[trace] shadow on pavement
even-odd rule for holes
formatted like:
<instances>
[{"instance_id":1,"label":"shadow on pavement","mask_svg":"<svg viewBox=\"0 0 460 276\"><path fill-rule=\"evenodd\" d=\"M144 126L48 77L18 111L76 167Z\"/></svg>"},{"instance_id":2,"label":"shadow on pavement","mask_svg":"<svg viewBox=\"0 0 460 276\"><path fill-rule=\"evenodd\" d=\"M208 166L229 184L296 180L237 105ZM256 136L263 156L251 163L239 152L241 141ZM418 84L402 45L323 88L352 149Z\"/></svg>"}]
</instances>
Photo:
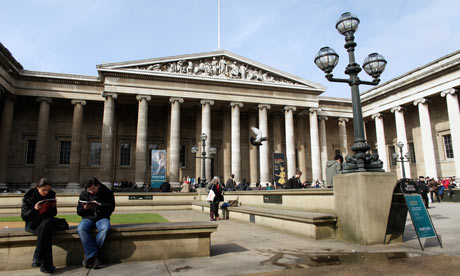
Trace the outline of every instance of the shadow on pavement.
<instances>
[{"instance_id":1,"label":"shadow on pavement","mask_svg":"<svg viewBox=\"0 0 460 276\"><path fill-rule=\"evenodd\" d=\"M240 252L244 252L249 250L237 244L231 243L228 244L223 244L215 245L211 245L211 256L215 256L229 253Z\"/></svg>"}]
</instances>

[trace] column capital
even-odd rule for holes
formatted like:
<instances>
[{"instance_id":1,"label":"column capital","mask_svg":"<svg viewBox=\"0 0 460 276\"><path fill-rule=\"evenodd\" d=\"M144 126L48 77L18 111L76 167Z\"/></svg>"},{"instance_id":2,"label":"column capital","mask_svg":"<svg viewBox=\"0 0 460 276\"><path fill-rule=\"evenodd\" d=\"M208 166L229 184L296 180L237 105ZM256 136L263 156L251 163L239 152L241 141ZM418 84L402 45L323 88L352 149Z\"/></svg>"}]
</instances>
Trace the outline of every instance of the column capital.
<instances>
[{"instance_id":1,"label":"column capital","mask_svg":"<svg viewBox=\"0 0 460 276\"><path fill-rule=\"evenodd\" d=\"M416 100L412 103L416 106L420 104L424 104L428 103L428 100L425 98L421 98Z\"/></svg>"},{"instance_id":2,"label":"column capital","mask_svg":"<svg viewBox=\"0 0 460 276\"><path fill-rule=\"evenodd\" d=\"M114 99L117 99L118 94L117 93L107 92L104 91L102 94L102 97L106 98L110 96L111 97Z\"/></svg>"},{"instance_id":3,"label":"column capital","mask_svg":"<svg viewBox=\"0 0 460 276\"><path fill-rule=\"evenodd\" d=\"M214 105L214 101L212 100L202 99L204 100L200 100L200 104L203 105L209 104L210 105Z\"/></svg>"},{"instance_id":4,"label":"column capital","mask_svg":"<svg viewBox=\"0 0 460 276\"><path fill-rule=\"evenodd\" d=\"M396 106L392 108L391 107L391 112L393 113L398 112L402 112L404 109L404 107L400 106Z\"/></svg>"},{"instance_id":5,"label":"column capital","mask_svg":"<svg viewBox=\"0 0 460 276\"><path fill-rule=\"evenodd\" d=\"M183 98L175 97L171 97L170 99L169 97L169 102L171 103L175 103L177 101L179 103L183 103L184 101L184 99Z\"/></svg>"},{"instance_id":6,"label":"column capital","mask_svg":"<svg viewBox=\"0 0 460 276\"><path fill-rule=\"evenodd\" d=\"M328 119L328 117L326 116L321 115L317 117L319 118L317 119L327 121Z\"/></svg>"},{"instance_id":7,"label":"column capital","mask_svg":"<svg viewBox=\"0 0 460 276\"><path fill-rule=\"evenodd\" d=\"M348 118L340 117L336 120L339 122L344 122L345 123L349 121L349 119Z\"/></svg>"},{"instance_id":8,"label":"column capital","mask_svg":"<svg viewBox=\"0 0 460 276\"><path fill-rule=\"evenodd\" d=\"M318 107L311 107L313 108L309 108L308 111L311 113L316 112L317 113L321 111L322 111L322 109Z\"/></svg>"},{"instance_id":9,"label":"column capital","mask_svg":"<svg viewBox=\"0 0 460 276\"><path fill-rule=\"evenodd\" d=\"M441 92L441 97L444 97L449 94L453 95L457 93L457 90L453 88L449 88L451 89L447 89Z\"/></svg>"},{"instance_id":10,"label":"column capital","mask_svg":"<svg viewBox=\"0 0 460 276\"><path fill-rule=\"evenodd\" d=\"M243 107L243 103L241 102L230 102L230 106L233 107L238 106L239 108Z\"/></svg>"},{"instance_id":11,"label":"column capital","mask_svg":"<svg viewBox=\"0 0 460 276\"><path fill-rule=\"evenodd\" d=\"M83 106L84 105L86 105L86 101L85 100L81 100L75 99L73 100L71 100L71 104L73 105L80 104Z\"/></svg>"},{"instance_id":12,"label":"column capital","mask_svg":"<svg viewBox=\"0 0 460 276\"><path fill-rule=\"evenodd\" d=\"M52 99L47 97L38 97L37 96L36 101L40 103L43 102L48 102L46 103L50 104L52 103Z\"/></svg>"},{"instance_id":13,"label":"column capital","mask_svg":"<svg viewBox=\"0 0 460 276\"><path fill-rule=\"evenodd\" d=\"M268 111L271 107L271 105L267 104L258 104L258 109L261 109L266 108Z\"/></svg>"},{"instance_id":14,"label":"column capital","mask_svg":"<svg viewBox=\"0 0 460 276\"><path fill-rule=\"evenodd\" d=\"M376 119L382 118L383 120L383 114L381 113L376 113L372 115L371 114L371 118L375 120Z\"/></svg>"},{"instance_id":15,"label":"column capital","mask_svg":"<svg viewBox=\"0 0 460 276\"><path fill-rule=\"evenodd\" d=\"M295 112L296 111L296 107L294 106L284 106L283 109L285 111L291 111Z\"/></svg>"},{"instance_id":16,"label":"column capital","mask_svg":"<svg viewBox=\"0 0 460 276\"><path fill-rule=\"evenodd\" d=\"M137 95L136 98L137 101L142 101L140 100L145 99L146 101L150 101L151 100L151 96L145 95Z\"/></svg>"}]
</instances>

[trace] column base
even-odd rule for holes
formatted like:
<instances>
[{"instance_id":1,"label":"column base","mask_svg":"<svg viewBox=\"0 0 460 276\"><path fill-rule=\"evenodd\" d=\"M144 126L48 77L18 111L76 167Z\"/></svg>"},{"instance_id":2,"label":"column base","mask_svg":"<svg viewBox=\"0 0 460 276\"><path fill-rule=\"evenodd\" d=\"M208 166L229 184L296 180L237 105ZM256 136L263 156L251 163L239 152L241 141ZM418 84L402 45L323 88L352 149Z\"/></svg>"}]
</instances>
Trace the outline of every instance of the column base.
<instances>
[{"instance_id":1,"label":"column base","mask_svg":"<svg viewBox=\"0 0 460 276\"><path fill-rule=\"evenodd\" d=\"M338 175L334 177L334 188L335 210L338 218L337 225L337 238L365 245L376 244L383 244L385 236L392 198L393 190L397 180L395 173L369 172L358 172L360 173L344 174Z\"/></svg>"},{"instance_id":2,"label":"column base","mask_svg":"<svg viewBox=\"0 0 460 276\"><path fill-rule=\"evenodd\" d=\"M78 192L78 193L84 190L79 183L70 183L66 184L65 188L65 192Z\"/></svg>"},{"instance_id":3,"label":"column base","mask_svg":"<svg viewBox=\"0 0 460 276\"><path fill-rule=\"evenodd\" d=\"M181 189L181 183L179 182L170 182L172 192L173 191L180 191Z\"/></svg>"}]
</instances>

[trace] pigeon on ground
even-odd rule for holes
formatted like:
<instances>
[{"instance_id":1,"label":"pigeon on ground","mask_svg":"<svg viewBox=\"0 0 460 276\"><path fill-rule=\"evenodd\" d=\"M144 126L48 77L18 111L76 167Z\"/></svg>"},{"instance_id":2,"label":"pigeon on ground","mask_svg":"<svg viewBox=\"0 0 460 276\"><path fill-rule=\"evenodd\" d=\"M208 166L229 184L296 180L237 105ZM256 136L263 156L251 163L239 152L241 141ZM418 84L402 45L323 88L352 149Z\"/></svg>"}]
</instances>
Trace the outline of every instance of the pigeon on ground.
<instances>
[{"instance_id":1,"label":"pigeon on ground","mask_svg":"<svg viewBox=\"0 0 460 276\"><path fill-rule=\"evenodd\" d=\"M267 139L267 137L262 137L262 132L258 128L252 127L251 128L252 131L256 137L250 137L250 141L253 146L261 146L263 141L266 141Z\"/></svg>"}]
</instances>

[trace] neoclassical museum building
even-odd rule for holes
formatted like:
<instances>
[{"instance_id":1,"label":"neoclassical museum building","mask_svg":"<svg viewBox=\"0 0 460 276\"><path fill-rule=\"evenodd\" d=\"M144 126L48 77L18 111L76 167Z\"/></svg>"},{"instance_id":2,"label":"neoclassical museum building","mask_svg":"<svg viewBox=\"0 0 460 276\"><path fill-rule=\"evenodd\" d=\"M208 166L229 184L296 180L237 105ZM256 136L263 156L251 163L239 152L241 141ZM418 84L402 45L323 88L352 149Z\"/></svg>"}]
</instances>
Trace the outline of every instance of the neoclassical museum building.
<instances>
[{"instance_id":1,"label":"neoclassical museum building","mask_svg":"<svg viewBox=\"0 0 460 276\"><path fill-rule=\"evenodd\" d=\"M26 70L2 44L0 45L0 183L10 185L27 185L47 176L53 183L74 184L94 176L107 183L126 181L140 185L150 182L151 151L161 149L167 152L167 176L174 185L187 176L198 178L202 172L202 160L191 153L192 146L197 146L201 150L201 133L207 134L206 151L209 156L211 146L217 150L213 157L205 162L207 180L216 175L226 179L233 173L237 182L244 178L251 183L273 181L273 153L284 153L288 177L294 175L296 168L303 172L302 181L325 180L325 163L337 154L348 155L354 141L351 99L320 96L327 89L323 86L226 51L219 51L97 65L98 76L88 76ZM398 142L403 142L403 153L411 155L410 162L404 163L406 175L415 179L418 175L434 177L460 176L460 146L460 113L457 90L460 86L460 51L447 55L369 90L361 94L366 137L374 152L378 152L386 170L401 176L401 165L392 158L394 151L399 153ZM248 139L252 136L251 127L257 127L268 140L259 147L252 146ZM344 96L350 92L344 85Z\"/></svg>"}]
</instances>

